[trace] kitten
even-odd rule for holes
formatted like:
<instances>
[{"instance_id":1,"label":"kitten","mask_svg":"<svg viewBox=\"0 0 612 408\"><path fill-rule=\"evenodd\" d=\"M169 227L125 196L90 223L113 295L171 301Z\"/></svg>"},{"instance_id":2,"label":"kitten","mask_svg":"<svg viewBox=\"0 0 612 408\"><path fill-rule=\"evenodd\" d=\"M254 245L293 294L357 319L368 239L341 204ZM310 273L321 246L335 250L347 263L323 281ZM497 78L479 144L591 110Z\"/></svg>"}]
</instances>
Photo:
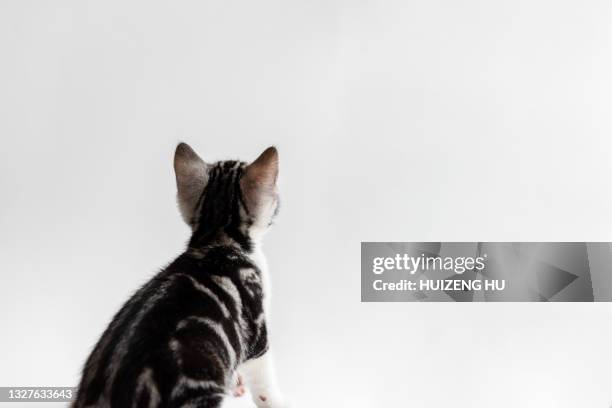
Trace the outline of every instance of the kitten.
<instances>
[{"instance_id":1,"label":"kitten","mask_svg":"<svg viewBox=\"0 0 612 408\"><path fill-rule=\"evenodd\" d=\"M265 260L261 251L261 238L270 225L278 207L277 179L278 169L278 154L274 147L267 148L252 164L236 161L223 161L212 164L205 163L186 143L177 145L174 161L180 213L193 232L186 251L133 295L114 317L86 362L74 407L220 407L223 399L236 383L237 378L244 379L257 407L281 408L286 406L277 387L269 347L265 314L269 298ZM239 382L238 395L245 391Z\"/></svg>"}]
</instances>

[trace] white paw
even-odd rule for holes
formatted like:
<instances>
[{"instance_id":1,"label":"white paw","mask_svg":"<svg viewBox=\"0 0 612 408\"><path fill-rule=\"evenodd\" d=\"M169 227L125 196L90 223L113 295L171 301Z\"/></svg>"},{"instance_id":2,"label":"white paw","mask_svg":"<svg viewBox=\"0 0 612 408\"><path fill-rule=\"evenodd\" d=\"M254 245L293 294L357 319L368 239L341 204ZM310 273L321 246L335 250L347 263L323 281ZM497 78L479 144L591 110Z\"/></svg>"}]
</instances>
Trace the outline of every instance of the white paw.
<instances>
[{"instance_id":1,"label":"white paw","mask_svg":"<svg viewBox=\"0 0 612 408\"><path fill-rule=\"evenodd\" d=\"M253 395L253 399L255 403L258 408L290 408L290 404L283 398L279 396L275 396L271 397L267 395Z\"/></svg>"},{"instance_id":2,"label":"white paw","mask_svg":"<svg viewBox=\"0 0 612 408\"><path fill-rule=\"evenodd\" d=\"M241 375L237 374L234 380L234 385L232 391L233 396L238 398L244 396L246 392L246 389Z\"/></svg>"}]
</instances>

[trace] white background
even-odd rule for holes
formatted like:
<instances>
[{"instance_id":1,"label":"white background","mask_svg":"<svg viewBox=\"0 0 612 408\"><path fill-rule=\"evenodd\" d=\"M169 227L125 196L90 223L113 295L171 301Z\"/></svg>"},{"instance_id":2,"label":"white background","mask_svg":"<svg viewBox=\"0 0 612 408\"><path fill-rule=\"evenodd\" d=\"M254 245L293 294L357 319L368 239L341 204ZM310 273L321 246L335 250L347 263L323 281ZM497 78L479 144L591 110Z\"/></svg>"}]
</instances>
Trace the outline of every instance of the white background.
<instances>
[{"instance_id":1,"label":"white background","mask_svg":"<svg viewBox=\"0 0 612 408\"><path fill-rule=\"evenodd\" d=\"M235 157L250 160L271 143L280 149L282 204L280 218L265 242L274 286L272 329L282 386L296 407L606 408L612 404L612 304L360 304L360 241L484 240L531 241L612 241L612 109L612 4L608 1L283 1L4 1L0 5L0 386L76 385L81 364L108 321L129 294L182 251L189 234L177 211L171 160L176 142L187 141L207 160ZM250 406L245 399L227 406Z\"/></svg>"}]
</instances>

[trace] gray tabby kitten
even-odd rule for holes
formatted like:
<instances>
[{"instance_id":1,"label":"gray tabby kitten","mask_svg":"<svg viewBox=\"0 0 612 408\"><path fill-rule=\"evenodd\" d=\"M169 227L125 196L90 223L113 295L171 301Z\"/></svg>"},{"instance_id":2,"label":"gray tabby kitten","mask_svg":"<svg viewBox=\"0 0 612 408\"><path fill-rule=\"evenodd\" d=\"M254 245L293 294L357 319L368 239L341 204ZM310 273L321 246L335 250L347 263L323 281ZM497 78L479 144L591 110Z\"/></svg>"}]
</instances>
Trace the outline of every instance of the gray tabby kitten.
<instances>
[{"instance_id":1,"label":"gray tabby kitten","mask_svg":"<svg viewBox=\"0 0 612 408\"><path fill-rule=\"evenodd\" d=\"M287 407L277 387L267 335L266 314L269 297L266 262L261 251L261 241L278 208L277 178L278 170L278 154L274 147L267 148L252 164L236 161L223 161L211 164L205 163L187 144L182 143L177 146L174 159L179 207L183 218L191 228L192 235L185 252L136 292L117 313L90 355L85 365L74 408L91 407L220 407L223 399L240 379L235 393L243 393L242 378L252 394L254 403L261 408L281 408Z\"/></svg>"}]
</instances>

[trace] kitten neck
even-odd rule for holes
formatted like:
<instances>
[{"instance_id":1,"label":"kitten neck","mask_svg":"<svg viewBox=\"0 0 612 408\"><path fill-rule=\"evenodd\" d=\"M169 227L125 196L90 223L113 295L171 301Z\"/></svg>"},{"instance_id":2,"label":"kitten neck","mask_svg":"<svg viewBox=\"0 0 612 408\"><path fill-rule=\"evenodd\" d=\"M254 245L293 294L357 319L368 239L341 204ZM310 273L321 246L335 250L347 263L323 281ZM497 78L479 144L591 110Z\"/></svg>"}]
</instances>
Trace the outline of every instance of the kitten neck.
<instances>
[{"instance_id":1,"label":"kitten neck","mask_svg":"<svg viewBox=\"0 0 612 408\"><path fill-rule=\"evenodd\" d=\"M231 234L224 230L220 230L215 232L206 232L206 233L196 230L193 234L188 244L188 252L196 254L197 253L203 254L209 249L215 247L231 247L249 256L253 255L260 246L258 242L251 240L251 238L242 234Z\"/></svg>"}]
</instances>

